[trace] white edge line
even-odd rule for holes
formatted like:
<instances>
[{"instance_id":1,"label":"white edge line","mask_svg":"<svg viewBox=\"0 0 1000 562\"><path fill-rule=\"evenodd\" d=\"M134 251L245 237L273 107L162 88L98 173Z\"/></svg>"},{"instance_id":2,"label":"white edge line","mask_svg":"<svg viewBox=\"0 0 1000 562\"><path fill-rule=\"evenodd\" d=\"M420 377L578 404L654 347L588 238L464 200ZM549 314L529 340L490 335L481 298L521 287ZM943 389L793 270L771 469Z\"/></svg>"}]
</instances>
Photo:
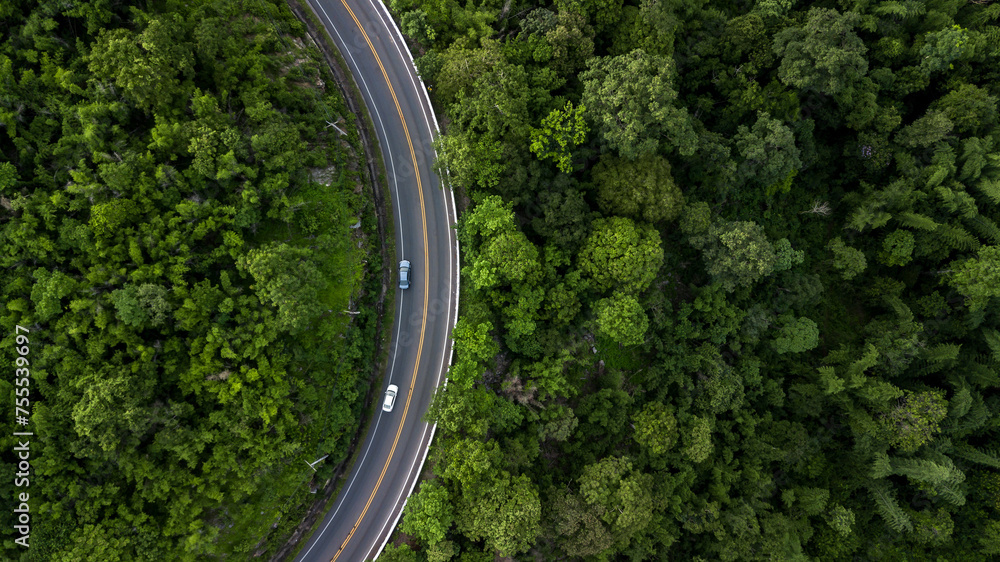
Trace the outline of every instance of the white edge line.
<instances>
[{"instance_id":1,"label":"white edge line","mask_svg":"<svg viewBox=\"0 0 1000 562\"><path fill-rule=\"evenodd\" d=\"M437 118L427 92L427 88L421 77L417 75L413 57L396 23L382 0L378 2L379 6L375 6L373 0L369 1L385 26L385 18L390 21L396 36L395 42L397 51L405 52L411 63L408 69L414 89L422 91L424 100L424 104L430 111L432 119L427 121L425 109L421 108L428 126L428 130L433 138L436 131L440 135ZM460 272L457 265L460 259L459 245L456 234L451 227L455 222L448 225L449 236L454 242L454 252L449 255L450 265L455 277L455 289L453 295L449 295L449 299L454 304L449 313L454 312L452 328L457 324L458 314L458 296L460 292ZM395 529L402 515L409 498L412 494L419 479L419 475L425 463L436 429L436 422L431 428L431 434L428 446L424 451L418 469L418 477L413 478L407 497L391 527ZM449 219L457 220L457 208L454 198L454 192L450 187L446 189L442 185L442 192L447 192L448 196L445 200L447 211L450 197L450 208ZM454 340L449 336L445 345L449 348L448 359L448 366L452 361L454 350ZM388 533L372 560L376 560L381 555L392 533ZM439 367L435 388L441 385L440 378L444 368L444 354L442 353L442 363ZM415 87L414 78L420 83L420 88ZM447 386L448 379L446 376L442 385ZM434 124L434 130L430 131L430 122ZM436 159L436 154L432 145L431 150ZM410 475L414 469L411 463ZM384 524L380 534L385 531ZM446 167L445 172L450 176L449 172ZM400 499L397 495L397 504Z\"/></svg>"}]
</instances>

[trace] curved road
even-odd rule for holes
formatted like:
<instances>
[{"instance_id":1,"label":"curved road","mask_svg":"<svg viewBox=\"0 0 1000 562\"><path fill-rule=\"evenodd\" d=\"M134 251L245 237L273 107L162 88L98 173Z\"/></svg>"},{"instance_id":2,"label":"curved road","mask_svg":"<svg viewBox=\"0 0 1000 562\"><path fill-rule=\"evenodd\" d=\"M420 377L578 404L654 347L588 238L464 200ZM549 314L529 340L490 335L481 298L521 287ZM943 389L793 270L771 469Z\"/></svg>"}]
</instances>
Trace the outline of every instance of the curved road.
<instances>
[{"instance_id":1,"label":"curved road","mask_svg":"<svg viewBox=\"0 0 1000 562\"><path fill-rule=\"evenodd\" d=\"M437 126L424 87L416 75L409 53L388 13L379 0L307 0L341 51L369 109L383 154L395 218L397 258L412 261L411 288L396 291L396 317L391 340L388 368L377 402L379 408L346 483L334 505L295 559L304 562L359 562L377 556L393 530L422 467L434 429L421 420L451 360L450 331L457 315L458 274L458 247L453 228L456 214L451 190L443 190L432 168L435 156L431 142ZM401 389L392 413L381 411L382 394L390 383Z\"/></svg>"}]
</instances>

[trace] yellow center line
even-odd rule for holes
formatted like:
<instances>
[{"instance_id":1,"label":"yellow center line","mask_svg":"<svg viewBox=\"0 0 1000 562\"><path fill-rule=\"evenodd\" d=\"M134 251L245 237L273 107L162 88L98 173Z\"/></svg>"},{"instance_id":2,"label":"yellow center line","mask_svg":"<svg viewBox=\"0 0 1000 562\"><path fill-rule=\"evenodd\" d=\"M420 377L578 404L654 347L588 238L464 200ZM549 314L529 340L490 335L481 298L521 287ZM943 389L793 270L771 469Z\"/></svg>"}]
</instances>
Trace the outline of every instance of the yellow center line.
<instances>
[{"instance_id":1,"label":"yellow center line","mask_svg":"<svg viewBox=\"0 0 1000 562\"><path fill-rule=\"evenodd\" d=\"M412 396L418 367L421 356L427 317L427 305L429 297L429 257L427 228L425 206L419 170L412 142L405 119L397 98L386 71L370 39L353 11L345 0L341 0L343 6L347 9L371 50L385 80L401 121L413 164L419 199L423 234L424 256L424 263L422 269L424 273L424 302L421 325L416 358L410 383L410 391L407 396L402 415L401 421L387 459L374 488L362 512L352 528L349 534L330 562L335 562L349 542L360 525L372 503L386 473L401 435Z\"/></svg>"}]
</instances>

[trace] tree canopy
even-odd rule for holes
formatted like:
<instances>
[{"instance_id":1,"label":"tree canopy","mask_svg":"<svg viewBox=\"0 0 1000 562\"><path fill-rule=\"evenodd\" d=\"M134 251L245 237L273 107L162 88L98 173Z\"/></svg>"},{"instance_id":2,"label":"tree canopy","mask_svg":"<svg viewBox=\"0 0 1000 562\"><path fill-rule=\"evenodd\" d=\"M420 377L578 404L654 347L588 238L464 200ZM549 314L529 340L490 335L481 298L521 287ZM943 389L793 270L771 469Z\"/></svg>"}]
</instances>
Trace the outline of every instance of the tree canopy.
<instances>
[{"instance_id":1,"label":"tree canopy","mask_svg":"<svg viewBox=\"0 0 1000 562\"><path fill-rule=\"evenodd\" d=\"M0 221L0 362L9 366L20 356L28 374L0 382L4 395L30 401L30 423L24 428L5 418L4 450L14 450L13 431L31 431L31 488L16 487L12 478L0 485L5 497L30 492L30 548L14 543L15 513L4 511L3 560L179 560L248 559L275 553L313 502L310 479L320 487L349 452L374 360L381 261L370 197L355 187L365 184L359 138L348 109L319 53L304 42L304 28L283 2L206 0L191 2L3 2L0 13ZM340 117L348 136L341 138L323 125ZM5 471L14 474L16 457L4 456ZM315 474L307 464L329 453Z\"/></svg>"},{"instance_id":2,"label":"tree canopy","mask_svg":"<svg viewBox=\"0 0 1000 562\"><path fill-rule=\"evenodd\" d=\"M522 3L396 1L397 16L423 10L434 33L410 38L442 123L456 195L469 197L463 248L462 345L493 352L492 358L465 351L453 370L463 374L436 399L439 454L470 438L490 452L491 473L502 475L478 484L439 472L456 513L494 515L498 526L477 525L473 518L446 533L452 561L484 553L518 560L992 560L1000 536L1000 13L994 2L755 3L641 1ZM509 497L496 494L495 481L526 477L518 493L525 506L537 491L541 509L537 528L532 510L521 528L507 527L508 543L488 533L500 528ZM491 106L507 115L510 134L455 108L458 84L472 100L512 92ZM522 89L516 93L494 79L490 92L476 90L478 78L505 68ZM415 560L446 559L437 549L412 551ZM504 236L504 252L493 252L493 240Z\"/></svg>"}]
</instances>

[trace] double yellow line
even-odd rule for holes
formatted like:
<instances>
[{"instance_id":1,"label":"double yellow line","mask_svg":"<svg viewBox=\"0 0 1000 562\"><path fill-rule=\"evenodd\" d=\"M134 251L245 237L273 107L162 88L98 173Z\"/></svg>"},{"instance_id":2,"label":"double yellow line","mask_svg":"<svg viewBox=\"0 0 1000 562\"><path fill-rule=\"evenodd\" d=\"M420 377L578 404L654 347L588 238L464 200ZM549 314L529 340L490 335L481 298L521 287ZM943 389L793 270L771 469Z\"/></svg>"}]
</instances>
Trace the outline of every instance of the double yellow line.
<instances>
[{"instance_id":1,"label":"double yellow line","mask_svg":"<svg viewBox=\"0 0 1000 562\"><path fill-rule=\"evenodd\" d=\"M400 438L412 396L423 345L427 316L429 293L429 258L427 224L425 206L419 169L408 127L396 95L385 69L369 37L360 23L356 15L345 0L341 0L366 41L382 73L400 118L412 160L419 198L423 236L424 258L423 266L424 288L423 294L424 302L416 360L415 361L409 389L402 414L402 418L385 464L361 514L353 526L349 534L330 562L336 562L339 557L359 527L369 509L386 473Z\"/></svg>"}]
</instances>

